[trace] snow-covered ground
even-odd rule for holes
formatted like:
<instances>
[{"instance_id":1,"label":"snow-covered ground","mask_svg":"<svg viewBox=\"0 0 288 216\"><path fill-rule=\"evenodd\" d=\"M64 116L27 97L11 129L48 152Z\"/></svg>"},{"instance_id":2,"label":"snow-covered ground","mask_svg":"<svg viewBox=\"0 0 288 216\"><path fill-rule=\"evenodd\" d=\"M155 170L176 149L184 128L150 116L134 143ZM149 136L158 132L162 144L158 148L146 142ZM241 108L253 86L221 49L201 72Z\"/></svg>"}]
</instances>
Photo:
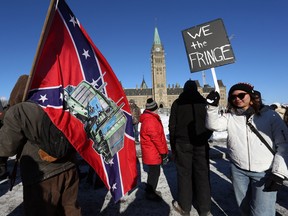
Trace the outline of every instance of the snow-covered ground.
<instances>
[{"instance_id":1,"label":"snow-covered ground","mask_svg":"<svg viewBox=\"0 0 288 216\"><path fill-rule=\"evenodd\" d=\"M137 187L124 197L122 201L115 204L109 192L103 187L95 187L87 182L87 177L82 178L80 182L79 193L79 201L82 208L83 216L102 215L112 216L116 215L139 216L174 216L178 215L173 209L171 203L177 196L177 184L175 164L171 162L164 166L161 173L157 189L161 192L164 201L159 203L154 203L145 199L144 183L147 177L146 167L142 164L140 156L138 159L138 183ZM215 140L211 143L210 160L210 164L211 171L210 175L212 192L212 214L215 216L220 216L224 215L235 216L239 215L236 204L230 179L229 168L229 162L226 157L226 151L225 144L221 140L225 135L225 133L217 134L214 138L221 138L219 142ZM12 191L9 191L9 183L0 185L0 216L23 216L22 204L23 200L22 195L22 185L19 176ZM288 216L288 187L286 186L278 193L277 210L277 215ZM168 122L169 116L161 113L161 117L165 133L168 134ZM88 169L87 165L83 160L79 164L82 174L86 173ZM13 158L9 162L9 169L13 164ZM194 208L190 215L197 215ZM139 152L139 145L136 145Z\"/></svg>"}]
</instances>

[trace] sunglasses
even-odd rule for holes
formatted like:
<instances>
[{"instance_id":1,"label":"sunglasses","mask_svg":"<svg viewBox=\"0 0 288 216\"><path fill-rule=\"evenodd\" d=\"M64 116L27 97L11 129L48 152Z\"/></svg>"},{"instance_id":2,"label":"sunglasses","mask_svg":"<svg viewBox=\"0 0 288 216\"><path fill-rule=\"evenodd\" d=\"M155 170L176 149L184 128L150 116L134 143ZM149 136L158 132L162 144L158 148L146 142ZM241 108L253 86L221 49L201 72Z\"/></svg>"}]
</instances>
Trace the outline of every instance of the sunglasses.
<instances>
[{"instance_id":1,"label":"sunglasses","mask_svg":"<svg viewBox=\"0 0 288 216\"><path fill-rule=\"evenodd\" d=\"M230 100L236 100L234 99L239 98L241 101L246 95L247 94L249 93L240 93L237 95L232 95L230 96Z\"/></svg>"}]
</instances>

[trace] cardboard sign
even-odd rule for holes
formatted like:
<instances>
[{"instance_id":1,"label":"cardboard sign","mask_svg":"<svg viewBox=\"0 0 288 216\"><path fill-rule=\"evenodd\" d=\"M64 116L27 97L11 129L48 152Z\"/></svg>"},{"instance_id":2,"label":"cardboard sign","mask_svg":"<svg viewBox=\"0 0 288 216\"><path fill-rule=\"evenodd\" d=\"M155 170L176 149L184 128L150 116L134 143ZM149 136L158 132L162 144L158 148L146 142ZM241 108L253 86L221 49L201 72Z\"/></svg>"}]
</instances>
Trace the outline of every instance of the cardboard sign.
<instances>
[{"instance_id":1,"label":"cardboard sign","mask_svg":"<svg viewBox=\"0 0 288 216\"><path fill-rule=\"evenodd\" d=\"M193 27L182 31L182 34L184 41L189 63L190 68L191 72L195 72L235 62L235 59L231 45L227 36L225 28L222 19L218 19L199 25Z\"/></svg>"}]
</instances>

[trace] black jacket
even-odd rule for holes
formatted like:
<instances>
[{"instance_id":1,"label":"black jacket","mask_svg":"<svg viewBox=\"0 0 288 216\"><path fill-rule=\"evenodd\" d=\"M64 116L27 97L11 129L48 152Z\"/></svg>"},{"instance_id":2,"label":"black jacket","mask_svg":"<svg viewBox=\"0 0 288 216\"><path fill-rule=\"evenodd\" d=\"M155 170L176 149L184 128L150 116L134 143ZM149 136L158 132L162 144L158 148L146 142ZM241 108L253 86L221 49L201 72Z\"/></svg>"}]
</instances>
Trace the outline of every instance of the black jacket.
<instances>
[{"instance_id":1,"label":"black jacket","mask_svg":"<svg viewBox=\"0 0 288 216\"><path fill-rule=\"evenodd\" d=\"M189 143L193 145L207 145L209 139L213 132L205 128L205 124L206 112L205 105L206 107L206 102L205 98L201 96L199 92L194 90L187 90L180 94L179 98L174 101L172 105L171 110L169 121L170 144L172 151L175 150L175 143Z\"/></svg>"}]
</instances>

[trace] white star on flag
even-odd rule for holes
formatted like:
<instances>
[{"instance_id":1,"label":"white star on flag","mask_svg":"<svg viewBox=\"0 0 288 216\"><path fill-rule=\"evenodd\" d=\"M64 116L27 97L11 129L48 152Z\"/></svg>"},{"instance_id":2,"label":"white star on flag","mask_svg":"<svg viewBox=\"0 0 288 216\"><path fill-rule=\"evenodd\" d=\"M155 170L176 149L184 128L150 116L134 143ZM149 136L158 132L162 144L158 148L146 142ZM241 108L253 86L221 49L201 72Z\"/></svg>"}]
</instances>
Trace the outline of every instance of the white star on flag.
<instances>
[{"instance_id":1,"label":"white star on flag","mask_svg":"<svg viewBox=\"0 0 288 216\"><path fill-rule=\"evenodd\" d=\"M113 191L117 189L116 185L118 184L116 183L114 183L112 187L112 189Z\"/></svg>"},{"instance_id":2,"label":"white star on flag","mask_svg":"<svg viewBox=\"0 0 288 216\"><path fill-rule=\"evenodd\" d=\"M112 158L109 162L110 167L111 166L114 165L114 162Z\"/></svg>"},{"instance_id":3,"label":"white star on flag","mask_svg":"<svg viewBox=\"0 0 288 216\"><path fill-rule=\"evenodd\" d=\"M91 85L96 86L94 87L98 86L97 81L97 80L92 79L92 81Z\"/></svg>"},{"instance_id":4,"label":"white star on flag","mask_svg":"<svg viewBox=\"0 0 288 216\"><path fill-rule=\"evenodd\" d=\"M64 101L63 100L63 93L60 93L60 100Z\"/></svg>"},{"instance_id":5,"label":"white star on flag","mask_svg":"<svg viewBox=\"0 0 288 216\"><path fill-rule=\"evenodd\" d=\"M72 22L74 27L75 27L76 24L78 24L76 20L74 19L76 18L70 15L71 19L70 18L69 22Z\"/></svg>"},{"instance_id":6,"label":"white star on flag","mask_svg":"<svg viewBox=\"0 0 288 216\"><path fill-rule=\"evenodd\" d=\"M46 94L44 95L40 95L40 97L39 101L42 101L43 104L46 100L48 100L46 96L48 96Z\"/></svg>"},{"instance_id":7,"label":"white star on flag","mask_svg":"<svg viewBox=\"0 0 288 216\"><path fill-rule=\"evenodd\" d=\"M86 59L91 56L89 54L88 52L90 51L88 50L83 49L83 54L81 55L85 56L85 60Z\"/></svg>"}]
</instances>

